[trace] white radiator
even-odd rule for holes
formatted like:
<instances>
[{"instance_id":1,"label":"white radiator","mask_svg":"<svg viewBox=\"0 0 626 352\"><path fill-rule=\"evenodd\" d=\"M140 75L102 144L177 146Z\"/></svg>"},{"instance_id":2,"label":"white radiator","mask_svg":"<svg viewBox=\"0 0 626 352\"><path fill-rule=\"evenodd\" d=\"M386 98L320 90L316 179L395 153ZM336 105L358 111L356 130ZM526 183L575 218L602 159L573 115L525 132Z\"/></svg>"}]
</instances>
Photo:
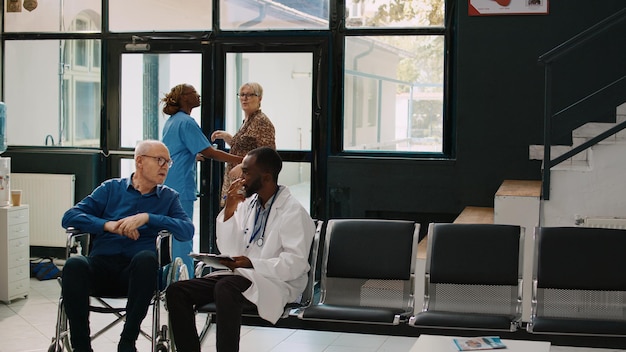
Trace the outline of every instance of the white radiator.
<instances>
[{"instance_id":1,"label":"white radiator","mask_svg":"<svg viewBox=\"0 0 626 352\"><path fill-rule=\"evenodd\" d=\"M75 189L75 175L53 174L11 173L10 178L10 189L22 189L22 204L29 204L29 229L31 246L66 247L66 239L65 232L61 225L61 219L66 210L74 205Z\"/></svg>"},{"instance_id":2,"label":"white radiator","mask_svg":"<svg viewBox=\"0 0 626 352\"><path fill-rule=\"evenodd\" d=\"M584 227L604 228L619 229L626 229L626 218L585 218L583 224Z\"/></svg>"}]
</instances>

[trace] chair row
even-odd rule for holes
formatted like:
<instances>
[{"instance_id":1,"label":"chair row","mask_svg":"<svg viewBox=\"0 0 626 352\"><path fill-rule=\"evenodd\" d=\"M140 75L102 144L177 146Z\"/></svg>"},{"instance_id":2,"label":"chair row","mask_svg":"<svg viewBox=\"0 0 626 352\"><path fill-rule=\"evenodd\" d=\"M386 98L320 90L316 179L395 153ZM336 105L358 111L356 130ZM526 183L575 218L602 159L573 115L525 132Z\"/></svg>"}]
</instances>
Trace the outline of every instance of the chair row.
<instances>
[{"instance_id":1,"label":"chair row","mask_svg":"<svg viewBox=\"0 0 626 352\"><path fill-rule=\"evenodd\" d=\"M512 225L482 224L429 224L423 307L414 307L415 273L420 226L412 221L365 219L334 219L327 222L321 255L318 255L318 244L324 225L319 221L310 256L311 269L308 286L301 303L286 306L284 317L291 315L303 320L392 325L404 323L421 328L503 331L511 332L522 328L522 284L524 228ZM622 336L626 335L626 258L622 255L626 250L626 230L562 227L535 228L535 242L531 321L525 327L531 333ZM321 257L319 301L313 300L317 257ZM208 305L197 310L208 315L201 337L207 333L215 307ZM251 311L244 314L256 316L256 312ZM415 314L415 308L422 308Z\"/></svg>"},{"instance_id":2,"label":"chair row","mask_svg":"<svg viewBox=\"0 0 626 352\"><path fill-rule=\"evenodd\" d=\"M478 224L431 224L429 231L424 308L408 321L411 326L487 330L514 331L522 326L521 317L524 228L510 225ZM531 308L531 318L525 329L530 333L545 334L626 336L626 276L623 270L626 260L623 254L626 249L626 231L617 229L570 227L539 227L534 229L534 242Z\"/></svg>"}]
</instances>

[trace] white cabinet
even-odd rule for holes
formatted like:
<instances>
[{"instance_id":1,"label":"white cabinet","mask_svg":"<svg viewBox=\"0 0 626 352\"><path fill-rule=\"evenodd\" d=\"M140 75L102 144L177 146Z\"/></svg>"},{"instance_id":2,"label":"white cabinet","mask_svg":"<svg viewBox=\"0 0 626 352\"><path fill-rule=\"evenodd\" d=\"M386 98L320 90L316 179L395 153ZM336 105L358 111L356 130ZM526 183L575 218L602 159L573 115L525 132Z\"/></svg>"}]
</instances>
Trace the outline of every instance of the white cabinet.
<instances>
[{"instance_id":1,"label":"white cabinet","mask_svg":"<svg viewBox=\"0 0 626 352\"><path fill-rule=\"evenodd\" d=\"M29 210L28 205L22 205L13 207L15 206L0 207L0 300L9 303L14 299L20 297L27 297L29 293L30 276L29 219Z\"/></svg>"}]
</instances>

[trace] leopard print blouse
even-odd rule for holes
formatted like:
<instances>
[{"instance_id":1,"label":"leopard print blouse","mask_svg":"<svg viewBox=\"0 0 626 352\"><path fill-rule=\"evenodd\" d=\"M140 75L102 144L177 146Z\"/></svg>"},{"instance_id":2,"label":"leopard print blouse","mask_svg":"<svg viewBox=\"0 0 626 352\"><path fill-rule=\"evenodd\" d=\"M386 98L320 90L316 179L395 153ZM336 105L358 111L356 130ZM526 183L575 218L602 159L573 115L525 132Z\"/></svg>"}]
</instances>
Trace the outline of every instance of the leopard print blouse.
<instances>
[{"instance_id":1,"label":"leopard print blouse","mask_svg":"<svg viewBox=\"0 0 626 352\"><path fill-rule=\"evenodd\" d=\"M244 156L250 151L259 147L270 147L276 150L275 137L275 130L274 126L268 117L260 109L245 119L243 124L237 133L233 136L230 148L230 153L239 156ZM222 199L226 195L231 184L234 179L231 179L228 174L233 167L238 164L232 163L227 163L224 175L222 189ZM224 202L222 201L222 207Z\"/></svg>"}]
</instances>

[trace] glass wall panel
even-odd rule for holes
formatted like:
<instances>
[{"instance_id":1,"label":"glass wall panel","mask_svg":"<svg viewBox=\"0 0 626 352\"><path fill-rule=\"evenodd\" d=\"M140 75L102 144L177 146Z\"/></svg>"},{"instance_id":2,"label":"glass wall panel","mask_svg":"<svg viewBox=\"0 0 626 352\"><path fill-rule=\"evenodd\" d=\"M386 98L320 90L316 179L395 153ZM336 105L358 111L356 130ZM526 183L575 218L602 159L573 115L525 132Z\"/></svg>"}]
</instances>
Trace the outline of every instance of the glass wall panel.
<instances>
[{"instance_id":1,"label":"glass wall panel","mask_svg":"<svg viewBox=\"0 0 626 352\"><path fill-rule=\"evenodd\" d=\"M212 29L212 0L161 0L157 1L153 0L109 0L109 28L111 32L162 31L206 31Z\"/></svg>"},{"instance_id":2,"label":"glass wall panel","mask_svg":"<svg viewBox=\"0 0 626 352\"><path fill-rule=\"evenodd\" d=\"M12 87L4 91L7 108L7 136L11 145L26 145L33 146L54 145L92 147L99 147L100 127L100 111L101 101L100 86L99 51L92 48L100 48L99 40L38 40L34 41L5 41L5 87ZM22 84L25 82L36 82L36 84ZM98 60L93 56L97 52Z\"/></svg>"},{"instance_id":3,"label":"glass wall panel","mask_svg":"<svg viewBox=\"0 0 626 352\"><path fill-rule=\"evenodd\" d=\"M121 147L127 147L134 148L138 141L149 139L161 139L163 125L169 116L163 113L160 99L176 85L183 83L192 84L201 95L201 54L154 54L131 53L122 55L121 88ZM200 124L201 106L192 110L191 116Z\"/></svg>"},{"instance_id":4,"label":"glass wall panel","mask_svg":"<svg viewBox=\"0 0 626 352\"><path fill-rule=\"evenodd\" d=\"M271 119L276 131L276 144L278 150L311 150L312 102L312 53L227 53L225 105L226 109L226 131L234 135L243 122L244 117L237 94L241 85L247 82L258 82L263 88L263 95L260 109Z\"/></svg>"},{"instance_id":5,"label":"glass wall panel","mask_svg":"<svg viewBox=\"0 0 626 352\"><path fill-rule=\"evenodd\" d=\"M443 120L444 36L362 36L346 38L345 55L344 110L344 149L356 151L387 151L442 152Z\"/></svg>"},{"instance_id":6,"label":"glass wall panel","mask_svg":"<svg viewBox=\"0 0 626 352\"><path fill-rule=\"evenodd\" d=\"M222 30L255 30L278 29L328 29L329 0L280 0L268 1L264 0L260 1L256 0L220 0L220 25Z\"/></svg>"},{"instance_id":7,"label":"glass wall panel","mask_svg":"<svg viewBox=\"0 0 626 352\"><path fill-rule=\"evenodd\" d=\"M54 33L63 32L101 32L101 0L71 0L55 1L39 0L34 3L36 7L30 10L26 8L26 5L20 7L18 11L13 11L12 6L5 6L4 10L5 28L5 32L50 32ZM77 26L74 20L80 16L88 20ZM17 2L21 4L22 0L6 0L7 3L12 2Z\"/></svg>"},{"instance_id":8,"label":"glass wall panel","mask_svg":"<svg viewBox=\"0 0 626 352\"><path fill-rule=\"evenodd\" d=\"M395 28L418 27L444 27L444 4L445 0L346 0L345 24L347 28Z\"/></svg>"},{"instance_id":9,"label":"glass wall panel","mask_svg":"<svg viewBox=\"0 0 626 352\"><path fill-rule=\"evenodd\" d=\"M227 132L234 134L241 127L244 117L237 94L241 85L247 82L258 82L263 88L261 109L271 120L275 128L277 150L310 152L312 147L312 68L313 54L309 52L299 53L269 53L227 53L225 102L226 110L225 120ZM311 177L311 165L307 162L283 162L283 167L279 179L280 184L289 186L291 191L308 211L310 207Z\"/></svg>"},{"instance_id":10,"label":"glass wall panel","mask_svg":"<svg viewBox=\"0 0 626 352\"><path fill-rule=\"evenodd\" d=\"M291 193L310 214L311 172L311 164L302 162L283 162L283 167L279 177L279 184L282 185L288 186Z\"/></svg>"}]
</instances>

